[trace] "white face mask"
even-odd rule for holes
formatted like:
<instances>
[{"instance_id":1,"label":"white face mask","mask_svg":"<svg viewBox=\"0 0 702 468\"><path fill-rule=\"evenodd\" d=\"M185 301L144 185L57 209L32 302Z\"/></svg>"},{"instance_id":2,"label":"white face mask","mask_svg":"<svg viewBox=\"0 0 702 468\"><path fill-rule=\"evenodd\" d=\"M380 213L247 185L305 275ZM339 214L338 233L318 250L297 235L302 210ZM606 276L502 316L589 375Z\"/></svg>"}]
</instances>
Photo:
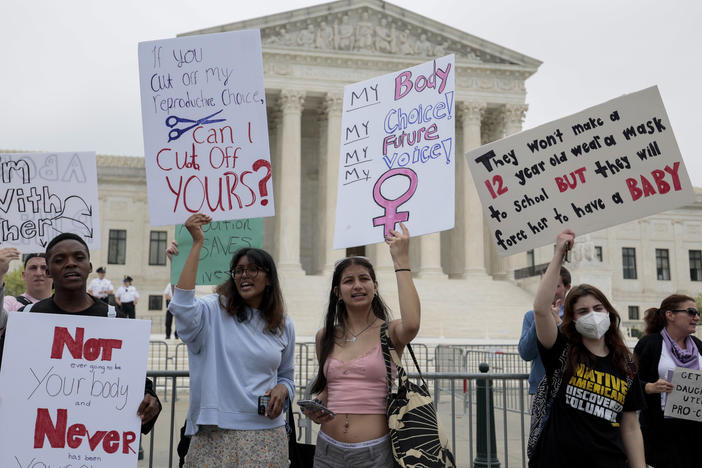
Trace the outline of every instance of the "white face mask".
<instances>
[{"instance_id":1,"label":"white face mask","mask_svg":"<svg viewBox=\"0 0 702 468\"><path fill-rule=\"evenodd\" d=\"M596 312L592 311L584 315L575 321L575 328L582 336L594 339L600 339L606 333L610 326L609 312Z\"/></svg>"}]
</instances>

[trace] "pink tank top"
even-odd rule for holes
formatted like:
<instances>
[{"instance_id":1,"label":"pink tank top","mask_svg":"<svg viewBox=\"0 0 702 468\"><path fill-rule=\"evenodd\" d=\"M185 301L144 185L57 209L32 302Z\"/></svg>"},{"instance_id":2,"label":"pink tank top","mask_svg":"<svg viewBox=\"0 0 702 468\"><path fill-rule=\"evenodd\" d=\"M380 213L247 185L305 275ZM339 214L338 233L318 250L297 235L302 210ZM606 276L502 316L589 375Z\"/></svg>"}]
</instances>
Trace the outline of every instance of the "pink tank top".
<instances>
[{"instance_id":1,"label":"pink tank top","mask_svg":"<svg viewBox=\"0 0 702 468\"><path fill-rule=\"evenodd\" d=\"M367 353L353 360L346 362L330 357L325 361L324 373L327 380L328 408L336 413L343 414L386 414L386 406L387 384L385 365L380 342ZM391 362L393 379L396 375L395 364Z\"/></svg>"}]
</instances>

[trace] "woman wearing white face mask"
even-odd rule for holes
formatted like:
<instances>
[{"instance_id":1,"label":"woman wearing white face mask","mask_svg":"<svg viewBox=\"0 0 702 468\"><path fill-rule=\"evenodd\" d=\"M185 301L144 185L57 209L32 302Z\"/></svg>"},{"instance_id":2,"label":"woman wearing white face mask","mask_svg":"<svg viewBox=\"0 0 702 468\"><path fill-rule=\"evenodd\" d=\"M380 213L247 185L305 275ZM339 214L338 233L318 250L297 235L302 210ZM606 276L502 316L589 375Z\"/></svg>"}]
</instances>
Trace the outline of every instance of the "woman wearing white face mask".
<instances>
[{"instance_id":1,"label":"woman wearing white face mask","mask_svg":"<svg viewBox=\"0 0 702 468\"><path fill-rule=\"evenodd\" d=\"M560 267L566 251L573 246L574 232L565 229L557 238L554 256L541 280L534 304L535 323L540 352L546 373L534 399L532 410L532 423L528 449L530 467L623 467L645 468L643 443L636 413L643 405L643 396L636 375L636 367L618 329L619 315L601 291L592 286L583 284L572 288L565 299L563 321L559 329L554 311L561 304L552 304Z\"/></svg>"}]
</instances>

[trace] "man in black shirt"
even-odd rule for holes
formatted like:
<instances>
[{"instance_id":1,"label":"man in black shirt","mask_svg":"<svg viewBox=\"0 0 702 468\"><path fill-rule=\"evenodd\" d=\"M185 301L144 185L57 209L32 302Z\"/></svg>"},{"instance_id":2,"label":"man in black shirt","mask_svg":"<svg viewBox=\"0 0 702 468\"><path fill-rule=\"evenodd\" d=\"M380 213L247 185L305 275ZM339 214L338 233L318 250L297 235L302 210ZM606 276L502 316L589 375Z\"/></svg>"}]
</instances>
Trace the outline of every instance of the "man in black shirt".
<instances>
[{"instance_id":1,"label":"man in black shirt","mask_svg":"<svg viewBox=\"0 0 702 468\"><path fill-rule=\"evenodd\" d=\"M53 279L55 292L53 296L26 307L31 312L106 317L110 315L110 306L88 294L86 290L87 279L92 269L88 246L82 238L72 233L63 233L51 240L46 249L47 274ZM144 398L139 407L137 413L142 421L142 433L147 434L154 425L161 410L161 404L153 388L153 384L147 377L146 381ZM4 286L0 290L0 304L4 293Z\"/></svg>"}]
</instances>

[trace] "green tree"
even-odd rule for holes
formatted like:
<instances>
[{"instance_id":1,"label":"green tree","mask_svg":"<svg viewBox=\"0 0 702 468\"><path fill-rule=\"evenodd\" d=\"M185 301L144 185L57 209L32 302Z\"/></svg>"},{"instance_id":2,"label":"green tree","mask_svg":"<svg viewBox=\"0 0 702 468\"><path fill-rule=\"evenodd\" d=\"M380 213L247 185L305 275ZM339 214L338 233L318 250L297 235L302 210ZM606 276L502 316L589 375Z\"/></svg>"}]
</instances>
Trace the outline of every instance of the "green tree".
<instances>
[{"instance_id":1,"label":"green tree","mask_svg":"<svg viewBox=\"0 0 702 468\"><path fill-rule=\"evenodd\" d=\"M26 290L26 286L22 278L22 274L23 268L18 268L20 269L15 270L10 273L6 274L4 278L6 286L5 293L6 296L16 296L22 294Z\"/></svg>"}]
</instances>

